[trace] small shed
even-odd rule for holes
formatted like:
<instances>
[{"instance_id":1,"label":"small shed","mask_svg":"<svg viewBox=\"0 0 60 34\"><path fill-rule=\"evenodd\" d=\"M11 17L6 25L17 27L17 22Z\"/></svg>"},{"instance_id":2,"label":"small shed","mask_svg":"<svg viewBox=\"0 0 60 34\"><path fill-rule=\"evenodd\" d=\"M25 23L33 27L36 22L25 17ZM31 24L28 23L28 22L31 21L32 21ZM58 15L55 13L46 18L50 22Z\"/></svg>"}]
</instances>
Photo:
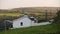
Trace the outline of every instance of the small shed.
<instances>
[{"instance_id":1,"label":"small shed","mask_svg":"<svg viewBox=\"0 0 60 34\"><path fill-rule=\"evenodd\" d=\"M6 27L6 29L13 28L13 22L9 20L6 20L2 23L4 23L4 27Z\"/></svg>"}]
</instances>

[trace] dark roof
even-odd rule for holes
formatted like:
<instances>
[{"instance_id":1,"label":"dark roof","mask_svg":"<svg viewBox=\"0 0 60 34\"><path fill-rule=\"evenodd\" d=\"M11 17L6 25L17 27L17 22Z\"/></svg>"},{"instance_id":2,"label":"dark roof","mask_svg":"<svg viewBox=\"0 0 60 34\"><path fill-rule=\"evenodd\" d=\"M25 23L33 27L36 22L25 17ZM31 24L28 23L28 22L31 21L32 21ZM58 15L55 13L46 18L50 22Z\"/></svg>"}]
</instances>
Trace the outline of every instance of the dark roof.
<instances>
[{"instance_id":1,"label":"dark roof","mask_svg":"<svg viewBox=\"0 0 60 34\"><path fill-rule=\"evenodd\" d=\"M30 18L30 20L33 20L31 21L36 20L34 18Z\"/></svg>"}]
</instances>

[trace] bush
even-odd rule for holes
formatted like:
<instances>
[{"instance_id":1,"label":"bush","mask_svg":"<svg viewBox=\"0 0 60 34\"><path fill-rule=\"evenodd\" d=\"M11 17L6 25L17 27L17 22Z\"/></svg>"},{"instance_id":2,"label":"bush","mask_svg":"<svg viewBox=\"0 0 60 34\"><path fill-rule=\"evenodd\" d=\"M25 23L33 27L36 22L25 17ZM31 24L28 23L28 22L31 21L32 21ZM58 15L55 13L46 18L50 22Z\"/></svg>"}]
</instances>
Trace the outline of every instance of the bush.
<instances>
[{"instance_id":1,"label":"bush","mask_svg":"<svg viewBox=\"0 0 60 34\"><path fill-rule=\"evenodd\" d=\"M54 20L54 23L59 24L60 24L60 9L57 13L57 15Z\"/></svg>"}]
</instances>

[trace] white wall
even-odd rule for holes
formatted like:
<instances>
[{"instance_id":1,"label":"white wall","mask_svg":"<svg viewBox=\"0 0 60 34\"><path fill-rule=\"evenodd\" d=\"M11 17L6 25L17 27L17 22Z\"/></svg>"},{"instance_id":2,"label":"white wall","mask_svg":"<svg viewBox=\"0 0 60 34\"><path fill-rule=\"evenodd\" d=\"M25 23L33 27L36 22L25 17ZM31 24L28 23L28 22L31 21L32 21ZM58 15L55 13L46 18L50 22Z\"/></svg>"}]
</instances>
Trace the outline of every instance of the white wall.
<instances>
[{"instance_id":1,"label":"white wall","mask_svg":"<svg viewBox=\"0 0 60 34\"><path fill-rule=\"evenodd\" d=\"M18 20L20 19L13 21L13 28L16 28L27 27L31 26L31 20L27 18L22 18L24 19ZM20 25L21 22L23 22L23 26Z\"/></svg>"},{"instance_id":2,"label":"white wall","mask_svg":"<svg viewBox=\"0 0 60 34\"><path fill-rule=\"evenodd\" d=\"M43 25L52 24L49 22L42 22L40 23L33 23L32 26L38 26Z\"/></svg>"}]
</instances>

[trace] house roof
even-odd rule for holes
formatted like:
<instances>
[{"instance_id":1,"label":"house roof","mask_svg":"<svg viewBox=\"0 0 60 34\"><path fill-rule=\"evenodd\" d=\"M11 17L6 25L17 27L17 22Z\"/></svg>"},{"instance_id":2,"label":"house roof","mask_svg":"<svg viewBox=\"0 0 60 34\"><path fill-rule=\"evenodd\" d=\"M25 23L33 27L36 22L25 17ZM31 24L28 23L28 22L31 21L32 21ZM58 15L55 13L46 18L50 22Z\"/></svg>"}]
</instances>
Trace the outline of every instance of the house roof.
<instances>
[{"instance_id":1,"label":"house roof","mask_svg":"<svg viewBox=\"0 0 60 34\"><path fill-rule=\"evenodd\" d=\"M34 19L34 17L30 17L29 15L23 15L23 16L12 21L19 20L17 19L22 20L20 19L28 18L33 21Z\"/></svg>"},{"instance_id":2,"label":"house roof","mask_svg":"<svg viewBox=\"0 0 60 34\"><path fill-rule=\"evenodd\" d=\"M33 15L32 17L28 15L21 15L23 16L10 20L9 19L4 21L10 22L23 19L26 18L28 18L33 21L34 19Z\"/></svg>"},{"instance_id":3,"label":"house roof","mask_svg":"<svg viewBox=\"0 0 60 34\"><path fill-rule=\"evenodd\" d=\"M23 15L22 17L12 20L14 21L19 19L20 20L25 18L29 18L29 16L27 15Z\"/></svg>"}]
</instances>

